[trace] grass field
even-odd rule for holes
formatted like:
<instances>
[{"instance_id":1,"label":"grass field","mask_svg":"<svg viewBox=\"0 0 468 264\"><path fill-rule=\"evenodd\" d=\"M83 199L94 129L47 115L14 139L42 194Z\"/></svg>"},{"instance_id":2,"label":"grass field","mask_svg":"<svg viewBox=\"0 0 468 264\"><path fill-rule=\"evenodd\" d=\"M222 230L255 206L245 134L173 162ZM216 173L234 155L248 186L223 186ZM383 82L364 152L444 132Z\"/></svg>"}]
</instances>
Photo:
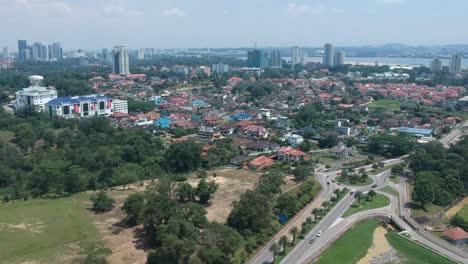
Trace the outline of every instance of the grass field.
<instances>
[{"instance_id":1,"label":"grass field","mask_svg":"<svg viewBox=\"0 0 468 264\"><path fill-rule=\"evenodd\" d=\"M76 254L78 247L78 242L83 241L96 240L99 236L96 227L91 223L91 219L87 216L88 212L78 201L89 198L86 194L82 194L66 198L51 200L44 200L40 199L24 201L17 201L13 203L4 204L0 205L0 250L0 262L5 263L21 263L25 261L47 261L43 263L71 263Z\"/></svg>"},{"instance_id":2,"label":"grass field","mask_svg":"<svg viewBox=\"0 0 468 264\"><path fill-rule=\"evenodd\" d=\"M468 221L468 207L466 204L457 214L462 217L465 221Z\"/></svg>"},{"instance_id":3,"label":"grass field","mask_svg":"<svg viewBox=\"0 0 468 264\"><path fill-rule=\"evenodd\" d=\"M419 208L414 208L411 210L411 214L413 218L424 216L428 216L436 214L445 210L445 208L444 207L432 204L427 204L426 206L425 204L425 209Z\"/></svg>"},{"instance_id":4,"label":"grass field","mask_svg":"<svg viewBox=\"0 0 468 264\"><path fill-rule=\"evenodd\" d=\"M400 176L397 176L393 175L390 177L390 181L391 181L396 184L400 183L399 182L399 180Z\"/></svg>"},{"instance_id":5,"label":"grass field","mask_svg":"<svg viewBox=\"0 0 468 264\"><path fill-rule=\"evenodd\" d=\"M336 263L345 264L354 264L367 254L367 249L371 246L373 239L373 232L378 226L378 220L368 221L362 222L356 225L351 229L344 233L344 235L333 243L321 256L315 264L332 264Z\"/></svg>"},{"instance_id":6,"label":"grass field","mask_svg":"<svg viewBox=\"0 0 468 264\"><path fill-rule=\"evenodd\" d=\"M360 207L357 200L353 203L349 209L343 214L343 218L353 214L363 211L382 207L386 206L390 203L390 199L384 195L380 194L377 194L373 199L372 201L366 201L363 196L362 200L361 198L361 202Z\"/></svg>"},{"instance_id":7,"label":"grass field","mask_svg":"<svg viewBox=\"0 0 468 264\"><path fill-rule=\"evenodd\" d=\"M453 262L430 251L404 238L400 237L397 233L393 232L389 232L386 236L389 243L397 250L400 257L404 259L403 263L420 264L453 264Z\"/></svg>"},{"instance_id":8,"label":"grass field","mask_svg":"<svg viewBox=\"0 0 468 264\"><path fill-rule=\"evenodd\" d=\"M368 103L368 107L373 108L378 108L380 107L385 109L389 111L396 111L400 110L401 102L393 100L377 100L379 101L374 101L369 104Z\"/></svg>"}]
</instances>

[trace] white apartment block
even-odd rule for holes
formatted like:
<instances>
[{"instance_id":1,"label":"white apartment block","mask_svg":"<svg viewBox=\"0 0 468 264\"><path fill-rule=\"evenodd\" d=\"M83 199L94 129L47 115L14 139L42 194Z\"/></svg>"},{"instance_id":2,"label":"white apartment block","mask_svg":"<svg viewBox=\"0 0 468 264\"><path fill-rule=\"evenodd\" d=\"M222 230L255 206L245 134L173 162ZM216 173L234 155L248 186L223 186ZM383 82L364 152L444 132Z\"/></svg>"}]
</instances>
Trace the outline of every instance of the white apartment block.
<instances>
[{"instance_id":1,"label":"white apartment block","mask_svg":"<svg viewBox=\"0 0 468 264\"><path fill-rule=\"evenodd\" d=\"M45 105L50 101L57 98L57 92L54 88L50 87L45 87L39 86L41 81L42 81L44 77L35 75L36 76L30 76L29 79L31 83L31 86L23 89L17 92L16 93L16 101L15 108L19 109L26 106L32 106L38 111L45 111Z\"/></svg>"},{"instance_id":2,"label":"white apartment block","mask_svg":"<svg viewBox=\"0 0 468 264\"><path fill-rule=\"evenodd\" d=\"M114 113L128 113L128 102L129 101L125 100L114 99L113 101Z\"/></svg>"}]
</instances>

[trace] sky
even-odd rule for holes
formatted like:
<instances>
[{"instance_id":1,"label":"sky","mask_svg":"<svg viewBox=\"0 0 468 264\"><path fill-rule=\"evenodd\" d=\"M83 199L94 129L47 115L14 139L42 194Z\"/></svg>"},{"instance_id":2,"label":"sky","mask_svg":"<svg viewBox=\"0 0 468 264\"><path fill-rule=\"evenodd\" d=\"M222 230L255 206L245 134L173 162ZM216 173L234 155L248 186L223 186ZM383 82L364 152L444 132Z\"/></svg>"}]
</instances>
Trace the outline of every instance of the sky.
<instances>
[{"instance_id":1,"label":"sky","mask_svg":"<svg viewBox=\"0 0 468 264\"><path fill-rule=\"evenodd\" d=\"M45 43L60 42L65 49L83 48L88 49L108 48L118 45L124 45L130 48L198 48L213 47L228 48L257 46L264 47L270 46L279 47L295 46L312 47L322 46L327 41L339 46L378 45L388 43L401 43L411 45L460 44L468 43L468 36L464 20L468 6L468 0L268 0L0 0L0 15L2 22L0 29L0 46L9 46L12 51L17 50L17 39L26 39L30 43L37 41Z\"/></svg>"}]
</instances>

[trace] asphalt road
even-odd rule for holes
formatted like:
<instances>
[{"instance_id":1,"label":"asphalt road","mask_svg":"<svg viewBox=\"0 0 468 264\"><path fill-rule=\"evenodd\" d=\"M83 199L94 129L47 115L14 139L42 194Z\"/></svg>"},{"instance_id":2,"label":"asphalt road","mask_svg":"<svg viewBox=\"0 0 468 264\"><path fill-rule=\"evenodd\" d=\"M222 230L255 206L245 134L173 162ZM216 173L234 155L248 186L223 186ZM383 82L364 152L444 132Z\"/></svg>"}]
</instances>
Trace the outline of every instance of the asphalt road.
<instances>
[{"instance_id":1,"label":"asphalt road","mask_svg":"<svg viewBox=\"0 0 468 264\"><path fill-rule=\"evenodd\" d=\"M354 201L354 195L347 194L330 212L326 214L323 218L305 237L282 261L281 263L301 263L319 250L323 246L325 242L337 235L337 233L331 229L332 225L337 221L344 221L340 218L343 214L351 205ZM376 189L385 186L386 182L388 182L388 178L390 175L390 171L385 171L372 178L377 185ZM352 192L360 191L364 193L374 188L368 185L369 186L356 186L350 187ZM318 231L322 231L322 235L318 238L317 236ZM340 226L344 223L339 222L334 226ZM310 243L311 239L315 241L311 245Z\"/></svg>"},{"instance_id":2,"label":"asphalt road","mask_svg":"<svg viewBox=\"0 0 468 264\"><path fill-rule=\"evenodd\" d=\"M444 147L448 148L452 142L453 143L454 143L461 139L462 136L466 134L466 130L468 127L468 120L467 120L462 123L458 125L449 132L448 134L438 140L444 145Z\"/></svg>"}]
</instances>

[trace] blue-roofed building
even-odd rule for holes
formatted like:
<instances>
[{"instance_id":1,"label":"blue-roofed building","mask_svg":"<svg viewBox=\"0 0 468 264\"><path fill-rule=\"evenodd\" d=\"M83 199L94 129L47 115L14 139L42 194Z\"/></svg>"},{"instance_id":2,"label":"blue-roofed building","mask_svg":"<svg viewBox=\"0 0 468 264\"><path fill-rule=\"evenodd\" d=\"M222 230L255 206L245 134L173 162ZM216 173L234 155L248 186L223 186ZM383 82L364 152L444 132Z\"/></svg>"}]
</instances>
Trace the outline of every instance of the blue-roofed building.
<instances>
[{"instance_id":1,"label":"blue-roofed building","mask_svg":"<svg viewBox=\"0 0 468 264\"><path fill-rule=\"evenodd\" d=\"M85 96L63 97L59 97L50 101L46 105L46 111L52 116L56 116L66 118L75 118L97 116L109 116L114 112L112 99L102 95L87 95Z\"/></svg>"},{"instance_id":2,"label":"blue-roofed building","mask_svg":"<svg viewBox=\"0 0 468 264\"><path fill-rule=\"evenodd\" d=\"M415 128L405 127L401 127L396 130L400 133L402 133L409 134L420 137L427 137L432 136L433 132L433 129L427 129Z\"/></svg>"},{"instance_id":3,"label":"blue-roofed building","mask_svg":"<svg viewBox=\"0 0 468 264\"><path fill-rule=\"evenodd\" d=\"M230 117L231 120L236 121L246 121L252 119L252 115L249 114L245 112L240 112Z\"/></svg>"},{"instance_id":4,"label":"blue-roofed building","mask_svg":"<svg viewBox=\"0 0 468 264\"><path fill-rule=\"evenodd\" d=\"M159 97L160 98L156 98L154 102L156 106L160 106L162 104L167 102L167 100L163 98Z\"/></svg>"},{"instance_id":5,"label":"blue-roofed building","mask_svg":"<svg viewBox=\"0 0 468 264\"><path fill-rule=\"evenodd\" d=\"M163 117L159 119L154 122L155 125L160 127L163 128L170 128L171 121L172 120L166 117Z\"/></svg>"},{"instance_id":6,"label":"blue-roofed building","mask_svg":"<svg viewBox=\"0 0 468 264\"><path fill-rule=\"evenodd\" d=\"M209 106L209 104L203 100L201 99L195 99L197 100L193 100L192 103L192 107L195 107L200 108Z\"/></svg>"}]
</instances>

